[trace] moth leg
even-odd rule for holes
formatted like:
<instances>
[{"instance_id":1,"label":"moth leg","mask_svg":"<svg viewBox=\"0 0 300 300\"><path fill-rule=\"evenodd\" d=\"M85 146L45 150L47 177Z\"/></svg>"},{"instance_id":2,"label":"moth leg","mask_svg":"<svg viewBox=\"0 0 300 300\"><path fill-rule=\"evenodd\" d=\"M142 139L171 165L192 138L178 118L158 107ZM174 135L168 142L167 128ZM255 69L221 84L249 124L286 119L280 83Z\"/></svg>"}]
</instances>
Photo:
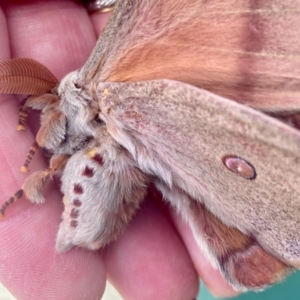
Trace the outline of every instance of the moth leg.
<instances>
[{"instance_id":1,"label":"moth leg","mask_svg":"<svg viewBox=\"0 0 300 300\"><path fill-rule=\"evenodd\" d=\"M31 146L26 158L26 159L24 163L21 168L21 172L25 173L28 172L28 167L35 153L39 147L36 141L31 145Z\"/></svg>"},{"instance_id":2,"label":"moth leg","mask_svg":"<svg viewBox=\"0 0 300 300\"><path fill-rule=\"evenodd\" d=\"M45 200L42 193L45 186L53 177L57 173L63 169L65 165L69 158L69 156L64 154L59 154L61 155L56 155L51 158L49 167L47 170L35 172L28 177L23 184L22 188L27 199L34 203L43 203Z\"/></svg>"},{"instance_id":3,"label":"moth leg","mask_svg":"<svg viewBox=\"0 0 300 300\"><path fill-rule=\"evenodd\" d=\"M66 137L66 132L67 120L65 115L59 111L54 112L50 112L49 114L44 113L41 118L41 126L36 136L36 140L39 146L43 148L50 149L55 149L63 142Z\"/></svg>"},{"instance_id":4,"label":"moth leg","mask_svg":"<svg viewBox=\"0 0 300 300\"><path fill-rule=\"evenodd\" d=\"M69 156L63 155L57 155L52 158L50 162L50 166L47 170L35 172L26 179L21 189L19 190L11 197L4 203L0 209L0 217L4 217L5 212L8 206L13 203L22 198L23 194L25 194L27 199L34 203L44 203L44 198L42 194L43 189L45 185L53 176L57 171L63 167L65 163Z\"/></svg>"},{"instance_id":5,"label":"moth leg","mask_svg":"<svg viewBox=\"0 0 300 300\"><path fill-rule=\"evenodd\" d=\"M17 131L23 131L25 130L25 126L28 115L31 109L30 108L25 106L25 104L23 105L21 105L19 109L19 113L18 122ZM26 102L26 99L25 100Z\"/></svg>"},{"instance_id":6,"label":"moth leg","mask_svg":"<svg viewBox=\"0 0 300 300\"><path fill-rule=\"evenodd\" d=\"M29 96L24 100L22 105L20 106L18 122L17 130L20 131L24 131L27 118L31 110L42 110L45 106L55 102L57 102L57 96L50 93L46 93L46 94L35 96L36 95Z\"/></svg>"},{"instance_id":7,"label":"moth leg","mask_svg":"<svg viewBox=\"0 0 300 300\"><path fill-rule=\"evenodd\" d=\"M189 224L192 230L198 244L214 267L219 269L229 283L238 291L255 290L259 290L282 280L294 269L264 250L257 242L254 238L241 232L238 229L227 226L210 212L206 208L202 203L193 199L178 188L174 187L171 190L161 183L156 185L163 193L166 198L173 204L186 220Z\"/></svg>"},{"instance_id":8,"label":"moth leg","mask_svg":"<svg viewBox=\"0 0 300 300\"><path fill-rule=\"evenodd\" d=\"M8 206L13 203L22 198L23 194L23 190L21 190L23 189L19 190L3 204L0 209L0 218L3 218L5 214L5 212Z\"/></svg>"},{"instance_id":9,"label":"moth leg","mask_svg":"<svg viewBox=\"0 0 300 300\"><path fill-rule=\"evenodd\" d=\"M43 171L39 171L32 174L26 179L21 189L19 190L11 197L4 203L0 209L0 217L4 217L5 212L8 206L13 203L22 198L24 193L27 199L34 203L43 203L45 200L42 194L45 185L51 178L52 180L53 175L63 168L65 164L69 157L68 155L61 154L63 155L57 155L53 156L50 162L50 166L47 170Z\"/></svg>"},{"instance_id":10,"label":"moth leg","mask_svg":"<svg viewBox=\"0 0 300 300\"><path fill-rule=\"evenodd\" d=\"M65 251L74 246L80 246L91 249L97 249L116 239L123 231L138 208L140 203L145 197L147 189L147 177L136 167L135 162L127 150L107 142L88 151L84 150L78 152L70 158L65 168L62 178L62 191L64 195L64 207L63 219L58 232L56 247L58 251Z\"/></svg>"}]
</instances>

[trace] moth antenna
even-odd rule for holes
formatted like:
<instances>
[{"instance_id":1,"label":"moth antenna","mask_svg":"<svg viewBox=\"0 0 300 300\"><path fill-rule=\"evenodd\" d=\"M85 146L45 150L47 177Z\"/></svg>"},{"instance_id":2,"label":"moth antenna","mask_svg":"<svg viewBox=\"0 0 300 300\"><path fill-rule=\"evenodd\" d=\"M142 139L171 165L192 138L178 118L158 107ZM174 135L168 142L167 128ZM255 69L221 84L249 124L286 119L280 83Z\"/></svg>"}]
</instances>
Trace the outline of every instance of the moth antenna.
<instances>
[{"instance_id":1,"label":"moth antenna","mask_svg":"<svg viewBox=\"0 0 300 300\"><path fill-rule=\"evenodd\" d=\"M0 63L0 93L12 94L39 95L45 93L53 88L58 84L58 80L56 78L49 70L49 69L40 63L32 59L23 58L21 59L12 59L4 61Z\"/></svg>"},{"instance_id":2,"label":"moth antenna","mask_svg":"<svg viewBox=\"0 0 300 300\"><path fill-rule=\"evenodd\" d=\"M22 198L24 192L23 189L21 189L19 190L3 204L0 210L0 218L3 218L6 210L9 205L13 203Z\"/></svg>"},{"instance_id":3,"label":"moth antenna","mask_svg":"<svg viewBox=\"0 0 300 300\"><path fill-rule=\"evenodd\" d=\"M23 164L21 168L21 172L25 173L28 172L28 167L36 151L39 147L36 141L31 145L31 146L28 154L24 164Z\"/></svg>"}]
</instances>

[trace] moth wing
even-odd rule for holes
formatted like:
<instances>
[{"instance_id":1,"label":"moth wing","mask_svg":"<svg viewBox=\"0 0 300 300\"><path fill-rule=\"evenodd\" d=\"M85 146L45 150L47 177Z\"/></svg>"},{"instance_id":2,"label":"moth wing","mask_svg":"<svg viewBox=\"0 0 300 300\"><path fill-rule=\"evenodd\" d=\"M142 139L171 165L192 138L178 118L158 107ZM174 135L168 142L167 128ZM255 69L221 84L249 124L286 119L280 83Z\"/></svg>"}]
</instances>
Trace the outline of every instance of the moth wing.
<instances>
[{"instance_id":1,"label":"moth wing","mask_svg":"<svg viewBox=\"0 0 300 300\"><path fill-rule=\"evenodd\" d=\"M227 0L223 1L179 0L122 0L117 2L115 11L100 38L90 58L80 72L85 80L94 79L97 83L105 81L126 82L160 79L172 79L187 83L250 106L275 112L299 110L300 98L300 1L261 1Z\"/></svg>"},{"instance_id":2,"label":"moth wing","mask_svg":"<svg viewBox=\"0 0 300 300\"><path fill-rule=\"evenodd\" d=\"M300 132L262 113L211 93L182 83L166 80L133 83L100 83L97 94L101 109L100 117L106 122L108 131L114 139L128 150L144 172L153 174L170 189L174 186L201 203L227 226L237 228L242 232L256 239L258 243L275 256L299 269L300 243ZM256 177L251 180L229 170L224 164L224 158L229 156L238 157L248 162L255 169Z\"/></svg>"}]
</instances>

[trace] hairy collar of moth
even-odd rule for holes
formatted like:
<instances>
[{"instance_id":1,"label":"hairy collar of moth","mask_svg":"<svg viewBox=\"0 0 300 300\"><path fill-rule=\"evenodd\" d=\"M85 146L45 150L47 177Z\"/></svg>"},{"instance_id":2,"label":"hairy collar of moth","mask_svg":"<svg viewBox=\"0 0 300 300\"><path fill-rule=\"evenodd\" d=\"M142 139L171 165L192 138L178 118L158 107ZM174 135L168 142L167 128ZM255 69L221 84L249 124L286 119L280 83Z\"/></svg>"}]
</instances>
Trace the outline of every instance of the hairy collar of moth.
<instances>
[{"instance_id":1,"label":"hairy collar of moth","mask_svg":"<svg viewBox=\"0 0 300 300\"><path fill-rule=\"evenodd\" d=\"M78 134L83 134L89 136L95 136L95 128L93 120L98 117L99 109L99 102L94 100L89 92L89 88L81 83L82 82L79 71L74 71L65 76L62 80L58 87L58 93L60 100L60 108L61 112L65 115L68 121L68 129L69 133L73 135Z\"/></svg>"}]
</instances>

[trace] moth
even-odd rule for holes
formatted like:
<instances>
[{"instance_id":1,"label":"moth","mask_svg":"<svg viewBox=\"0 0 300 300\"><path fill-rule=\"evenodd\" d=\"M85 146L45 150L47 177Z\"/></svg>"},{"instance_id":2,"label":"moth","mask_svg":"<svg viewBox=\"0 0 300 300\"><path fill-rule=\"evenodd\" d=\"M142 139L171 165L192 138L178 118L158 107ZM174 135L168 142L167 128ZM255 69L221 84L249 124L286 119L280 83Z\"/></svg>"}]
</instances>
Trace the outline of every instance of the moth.
<instances>
[{"instance_id":1,"label":"moth","mask_svg":"<svg viewBox=\"0 0 300 300\"><path fill-rule=\"evenodd\" d=\"M45 202L42 193L44 185L56 174L61 174L64 210L56 244L57 251L65 251L75 246L97 249L116 239L124 230L145 197L148 185L153 184L182 216L191 228L198 244L214 267L218 268L230 284L238 291L259 290L280 281L293 270L300 267L300 137L299 129L300 53L300 1L204 0L119 0L116 4L111 17L94 50L82 68L69 74L59 83L46 67L31 59L14 59L0 63L0 89L1 93L30 94L21 108L18 129L23 131L28 113L31 109L41 110L41 126L36 137L36 144L31 151L24 167L26 169L37 145L52 154L49 169L31 174L19 192L2 206L3 215L8 204L21 197L22 193L33 203Z\"/></svg>"}]
</instances>

